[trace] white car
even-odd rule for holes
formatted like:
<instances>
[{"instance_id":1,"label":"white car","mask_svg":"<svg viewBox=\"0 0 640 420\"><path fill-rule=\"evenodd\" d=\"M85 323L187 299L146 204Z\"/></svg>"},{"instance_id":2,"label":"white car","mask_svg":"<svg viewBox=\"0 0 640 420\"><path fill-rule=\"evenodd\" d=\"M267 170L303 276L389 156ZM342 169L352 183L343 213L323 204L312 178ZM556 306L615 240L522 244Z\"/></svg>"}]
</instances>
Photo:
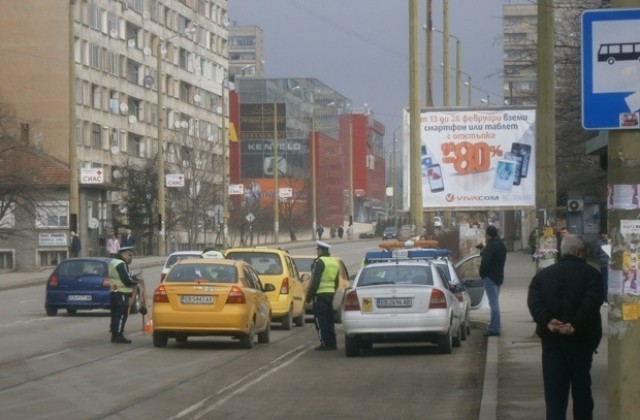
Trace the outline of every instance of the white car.
<instances>
[{"instance_id":1,"label":"white car","mask_svg":"<svg viewBox=\"0 0 640 420\"><path fill-rule=\"evenodd\" d=\"M461 331L461 339L466 341L467 335L471 333L470 322L470 312L472 308L471 298L465 285L460 281L454 265L449 258L444 257L442 258L435 258L432 262L442 269L442 273L449 284L450 290L453 292L461 306L462 320L463 327Z\"/></svg>"},{"instance_id":2,"label":"white car","mask_svg":"<svg viewBox=\"0 0 640 420\"><path fill-rule=\"evenodd\" d=\"M442 278L441 270L428 258L412 258L406 250L397 250L372 253L368 253L366 258L369 263L358 272L351 289L346 292L343 310L343 325L345 333L345 350L348 357L358 356L361 349L372 349L373 343L392 342L430 342L437 345L440 353L451 354L452 348L461 346L463 323L461 306L455 295L450 289L447 280ZM379 258L374 258L371 254L379 254Z\"/></svg>"},{"instance_id":3,"label":"white car","mask_svg":"<svg viewBox=\"0 0 640 420\"><path fill-rule=\"evenodd\" d=\"M188 250L186 251L178 251L170 254L165 261L164 265L161 271L160 278L161 283L166 277L171 268L179 261L184 259L195 258L202 258L202 251L196 250Z\"/></svg>"}]
</instances>

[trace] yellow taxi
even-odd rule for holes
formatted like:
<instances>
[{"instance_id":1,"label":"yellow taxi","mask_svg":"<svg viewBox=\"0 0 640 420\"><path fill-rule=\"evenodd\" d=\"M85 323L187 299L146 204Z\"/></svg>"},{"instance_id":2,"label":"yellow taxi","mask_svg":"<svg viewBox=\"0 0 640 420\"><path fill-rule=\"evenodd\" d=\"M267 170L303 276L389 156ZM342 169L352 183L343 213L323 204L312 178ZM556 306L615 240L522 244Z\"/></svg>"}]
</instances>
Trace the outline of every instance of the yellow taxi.
<instances>
[{"instance_id":1,"label":"yellow taxi","mask_svg":"<svg viewBox=\"0 0 640 420\"><path fill-rule=\"evenodd\" d=\"M263 283L274 286L275 290L266 292L271 305L272 321L280 322L283 330L290 330L293 324L300 327L304 326L305 321L304 303L306 292L300 280L300 276L295 263L287 251L274 248L231 248L225 251L225 259L244 261L252 266L259 275Z\"/></svg>"},{"instance_id":2,"label":"yellow taxi","mask_svg":"<svg viewBox=\"0 0 640 420\"><path fill-rule=\"evenodd\" d=\"M344 300L345 291L350 287L351 283L348 271L343 261L338 257L331 256L339 262L339 281L334 298L333 303L334 323L342 323L342 308ZM305 292L308 290L311 282L313 269L312 265L318 255L292 255L292 256L300 273ZM312 303L305 303L305 311L308 315L313 313L313 307Z\"/></svg>"},{"instance_id":3,"label":"yellow taxi","mask_svg":"<svg viewBox=\"0 0 640 420\"><path fill-rule=\"evenodd\" d=\"M268 343L270 339L271 308L267 294L276 290L272 284L263 284L255 270L246 262L220 259L205 259L199 258L181 260L174 265L154 292L152 317L153 321L153 343L155 347L166 347L169 338L173 338L179 343L186 343L189 336L229 336L240 340L240 345L244 348L253 348L256 334L259 343Z\"/></svg>"}]
</instances>

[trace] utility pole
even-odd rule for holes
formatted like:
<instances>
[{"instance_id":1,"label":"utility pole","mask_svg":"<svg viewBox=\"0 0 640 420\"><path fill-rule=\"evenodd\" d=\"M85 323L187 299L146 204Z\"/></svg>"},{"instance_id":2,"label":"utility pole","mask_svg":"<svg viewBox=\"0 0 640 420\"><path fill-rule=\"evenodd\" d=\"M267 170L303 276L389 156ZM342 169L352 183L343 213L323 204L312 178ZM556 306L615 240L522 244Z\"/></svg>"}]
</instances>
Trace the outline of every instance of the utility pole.
<instances>
[{"instance_id":1,"label":"utility pole","mask_svg":"<svg viewBox=\"0 0 640 420\"><path fill-rule=\"evenodd\" d=\"M228 140L226 118L227 120L227 102L225 98L225 85L226 81L223 81L222 88L222 169L222 195L223 217L223 241L222 245L225 250L229 246L228 235L229 237L228 228L228 222L229 218L228 207L229 196L228 191L229 184L228 177L229 167L227 159L228 151Z\"/></svg>"},{"instance_id":2,"label":"utility pole","mask_svg":"<svg viewBox=\"0 0 640 420\"><path fill-rule=\"evenodd\" d=\"M273 108L274 143L274 202L274 243L279 245L279 165L278 158L279 160L278 151L279 144L278 133L278 122L277 99L274 99Z\"/></svg>"},{"instance_id":3,"label":"utility pole","mask_svg":"<svg viewBox=\"0 0 640 420\"><path fill-rule=\"evenodd\" d=\"M608 418L612 420L624 420L634 418L640 413L640 402L638 398L638 378L640 378L640 360L637 355L640 344L640 321L636 315L640 306L640 296L624 293L622 294L609 294L608 326L610 333L605 335L608 347ZM628 130L610 130L608 140L608 158L607 181L609 186L628 186L640 183L638 164L640 160L640 130ZM624 252L617 252L612 255L609 278L609 284L611 284L612 273L621 273L624 269L633 270L637 267L637 243L620 243L621 235L610 235L613 249L624 249ZM637 223L639 216L638 210L621 210L614 207L608 210L608 227L610 234L614 228L620 233L623 219L630 223ZM628 9L640 7L640 0L612 0L611 7ZM623 254L629 255L626 259Z\"/></svg>"},{"instance_id":4,"label":"utility pole","mask_svg":"<svg viewBox=\"0 0 640 420\"><path fill-rule=\"evenodd\" d=\"M556 200L556 158L555 135L554 44L554 0L539 0L538 5L537 51L538 59L537 73L536 142L536 205L538 212L538 233L543 234L545 225L555 229ZM538 259L538 268L542 268L553 263L554 259L550 258L546 260ZM489 98L487 98L487 106L489 106Z\"/></svg>"},{"instance_id":5,"label":"utility pole","mask_svg":"<svg viewBox=\"0 0 640 420\"><path fill-rule=\"evenodd\" d=\"M80 235L78 218L79 212L79 194L78 171L77 141L76 136L76 111L75 68L75 64L74 43L75 39L74 26L74 10L75 0L70 0L68 11L68 28L69 56L68 60L69 70L68 80L69 86L69 118L68 122L69 126L69 141L68 145L69 149L69 212L70 216L69 225L70 231L73 231Z\"/></svg>"},{"instance_id":6,"label":"utility pole","mask_svg":"<svg viewBox=\"0 0 640 420\"><path fill-rule=\"evenodd\" d=\"M165 213L165 174L164 135L164 121L163 100L164 96L163 91L163 85L164 79L162 75L162 54L164 43L162 40L158 43L157 50L157 58L156 67L157 73L157 106L158 124L157 128L158 146L158 167L157 171L158 205L158 255L162 256L166 255L166 244L164 239Z\"/></svg>"},{"instance_id":7,"label":"utility pole","mask_svg":"<svg viewBox=\"0 0 640 420\"><path fill-rule=\"evenodd\" d=\"M433 98L433 65L432 61L433 55L433 40L432 7L432 0L427 0L426 14L426 61L425 59L426 67L426 84L425 88L426 96L426 107L434 107Z\"/></svg>"},{"instance_id":8,"label":"utility pole","mask_svg":"<svg viewBox=\"0 0 640 420\"><path fill-rule=\"evenodd\" d=\"M443 66L444 64L443 73L443 106L446 107L450 106L449 99L450 78L449 47L449 39L448 8L448 0L443 0Z\"/></svg>"},{"instance_id":9,"label":"utility pole","mask_svg":"<svg viewBox=\"0 0 640 420\"><path fill-rule=\"evenodd\" d=\"M310 147L311 169L311 194L312 216L312 238L315 242L316 238L317 216L317 201L316 197L317 191L316 180L317 182L316 167L316 145L315 112L315 95L313 101L312 117L311 128Z\"/></svg>"},{"instance_id":10,"label":"utility pole","mask_svg":"<svg viewBox=\"0 0 640 420\"><path fill-rule=\"evenodd\" d=\"M420 28L418 20L418 15L419 7L418 0L409 0L409 18L410 22L409 29L410 64L409 68L410 92L410 166L410 213L411 221L421 233L423 226L422 178L420 157L421 158L420 108L419 93L419 32Z\"/></svg>"}]
</instances>

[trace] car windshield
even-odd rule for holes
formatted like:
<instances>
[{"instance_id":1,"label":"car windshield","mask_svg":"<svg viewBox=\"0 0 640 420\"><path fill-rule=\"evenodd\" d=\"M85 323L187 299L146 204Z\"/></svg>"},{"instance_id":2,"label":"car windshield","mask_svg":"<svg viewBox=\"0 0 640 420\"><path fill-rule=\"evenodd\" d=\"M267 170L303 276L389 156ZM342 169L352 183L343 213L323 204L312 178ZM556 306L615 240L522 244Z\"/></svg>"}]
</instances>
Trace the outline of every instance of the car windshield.
<instances>
[{"instance_id":1,"label":"car windshield","mask_svg":"<svg viewBox=\"0 0 640 420\"><path fill-rule=\"evenodd\" d=\"M101 276L103 277L107 275L107 267L105 263L98 261L85 261L71 260L65 262L58 267L58 274L62 276L83 276L90 275Z\"/></svg>"},{"instance_id":2,"label":"car windshield","mask_svg":"<svg viewBox=\"0 0 640 420\"><path fill-rule=\"evenodd\" d=\"M167 267L171 267L177 263L178 261L191 258L201 258L201 255L197 254L198 255L190 254L174 254L169 256L165 265Z\"/></svg>"},{"instance_id":3,"label":"car windshield","mask_svg":"<svg viewBox=\"0 0 640 420\"><path fill-rule=\"evenodd\" d=\"M282 267L279 255L275 253L262 252L231 252L226 255L226 259L242 260L251 265L259 275L279 275L283 273L283 267Z\"/></svg>"},{"instance_id":4,"label":"car windshield","mask_svg":"<svg viewBox=\"0 0 640 420\"><path fill-rule=\"evenodd\" d=\"M384 233L395 233L399 230L397 228L393 227L388 227L384 229Z\"/></svg>"},{"instance_id":5,"label":"car windshield","mask_svg":"<svg viewBox=\"0 0 640 420\"><path fill-rule=\"evenodd\" d=\"M315 258L307 258L293 257L294 260L297 267L300 272L312 272L312 269Z\"/></svg>"},{"instance_id":6,"label":"car windshield","mask_svg":"<svg viewBox=\"0 0 640 420\"><path fill-rule=\"evenodd\" d=\"M402 266L397 265L393 266L370 266L364 269L360 276L357 286L367 286L383 284L405 284L428 285L433 285L433 279L431 275L431 271L429 267L421 266Z\"/></svg>"},{"instance_id":7,"label":"car windshield","mask_svg":"<svg viewBox=\"0 0 640 420\"><path fill-rule=\"evenodd\" d=\"M191 282L195 280L201 281L205 280L210 282L221 283L237 283L237 272L235 267L225 265L203 264L185 264L175 266L169 273L165 281L168 282Z\"/></svg>"}]
</instances>

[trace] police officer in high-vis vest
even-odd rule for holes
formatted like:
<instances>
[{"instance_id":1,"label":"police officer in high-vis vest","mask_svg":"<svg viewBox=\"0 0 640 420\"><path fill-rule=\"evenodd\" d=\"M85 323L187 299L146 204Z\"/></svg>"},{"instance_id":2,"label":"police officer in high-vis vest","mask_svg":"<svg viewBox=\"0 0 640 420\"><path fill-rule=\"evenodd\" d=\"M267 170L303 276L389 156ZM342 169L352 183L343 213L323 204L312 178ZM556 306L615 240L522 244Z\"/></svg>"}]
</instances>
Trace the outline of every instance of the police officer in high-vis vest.
<instances>
[{"instance_id":1,"label":"police officer in high-vis vest","mask_svg":"<svg viewBox=\"0 0 640 420\"><path fill-rule=\"evenodd\" d=\"M318 259L314 260L313 269L313 276L306 297L307 302L313 301L313 310L315 323L320 339L320 345L314 350L321 351L337 350L337 343L333 315L333 300L338 283L339 266L338 261L330 256L329 250L330 246L326 242L318 241L317 246Z\"/></svg>"},{"instance_id":2,"label":"police officer in high-vis vest","mask_svg":"<svg viewBox=\"0 0 640 420\"><path fill-rule=\"evenodd\" d=\"M122 343L127 344L132 342L123 335L123 334L129 311L129 303L133 288L136 283L129 272L129 265L132 259L134 250L131 246L120 247L117 257L112 259L109 264L110 296L111 324L110 323L111 343Z\"/></svg>"}]
</instances>

